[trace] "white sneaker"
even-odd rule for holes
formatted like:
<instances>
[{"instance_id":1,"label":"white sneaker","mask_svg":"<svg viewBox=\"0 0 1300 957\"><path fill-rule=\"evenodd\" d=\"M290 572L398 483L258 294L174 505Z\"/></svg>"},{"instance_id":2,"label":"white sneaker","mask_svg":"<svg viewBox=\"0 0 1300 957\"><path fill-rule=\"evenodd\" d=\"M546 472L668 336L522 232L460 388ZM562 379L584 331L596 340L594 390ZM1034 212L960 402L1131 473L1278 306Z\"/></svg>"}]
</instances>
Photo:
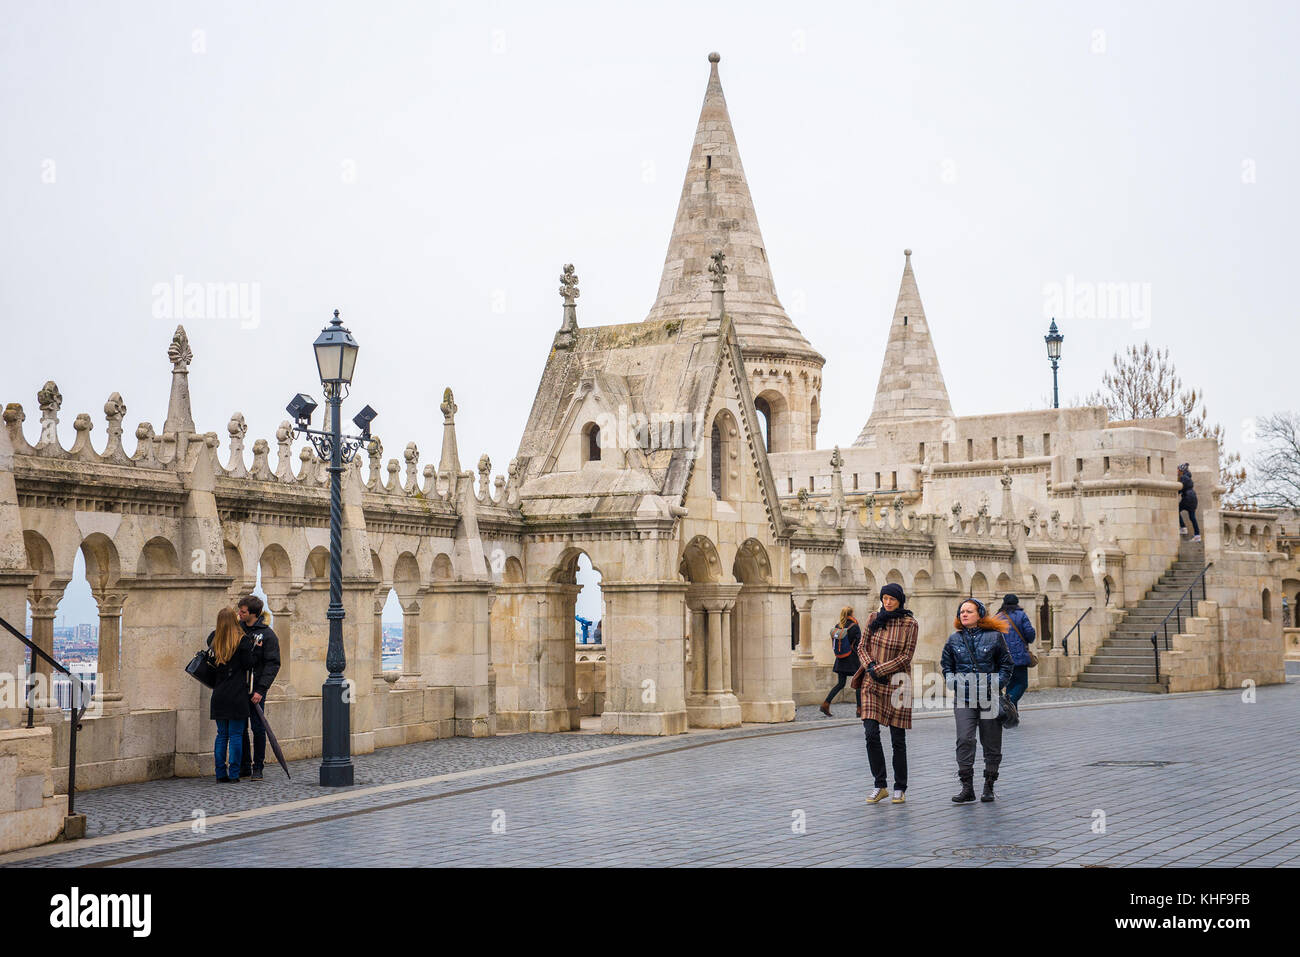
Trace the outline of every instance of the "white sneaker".
<instances>
[{"instance_id":1,"label":"white sneaker","mask_svg":"<svg viewBox=\"0 0 1300 957\"><path fill-rule=\"evenodd\" d=\"M1188 534L1188 530L1184 527L1180 527L1180 536L1184 536Z\"/></svg>"},{"instance_id":2,"label":"white sneaker","mask_svg":"<svg viewBox=\"0 0 1300 957\"><path fill-rule=\"evenodd\" d=\"M905 802L905 792L896 789L892 793L891 804L901 804Z\"/></svg>"},{"instance_id":3,"label":"white sneaker","mask_svg":"<svg viewBox=\"0 0 1300 957\"><path fill-rule=\"evenodd\" d=\"M1193 542L1200 542L1203 540L1202 539L1201 535L1195 535L1192 539Z\"/></svg>"}]
</instances>

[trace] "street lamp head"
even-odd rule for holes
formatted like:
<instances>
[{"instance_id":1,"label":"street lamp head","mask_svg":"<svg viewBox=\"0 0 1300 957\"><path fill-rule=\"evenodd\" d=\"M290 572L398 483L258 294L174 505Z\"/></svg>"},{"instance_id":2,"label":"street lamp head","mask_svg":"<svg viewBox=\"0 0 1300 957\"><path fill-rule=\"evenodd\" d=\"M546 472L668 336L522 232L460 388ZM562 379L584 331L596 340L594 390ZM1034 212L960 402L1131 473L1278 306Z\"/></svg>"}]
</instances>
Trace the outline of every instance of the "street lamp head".
<instances>
[{"instance_id":1,"label":"street lamp head","mask_svg":"<svg viewBox=\"0 0 1300 957\"><path fill-rule=\"evenodd\" d=\"M310 426L311 417L317 407L317 403L309 395L298 393L285 408L297 426L305 428Z\"/></svg>"},{"instance_id":2,"label":"street lamp head","mask_svg":"<svg viewBox=\"0 0 1300 957\"><path fill-rule=\"evenodd\" d=\"M1060 359L1062 348L1062 344L1064 337L1059 331L1054 319L1054 317L1051 322L1048 335L1044 337L1046 344L1048 357L1051 361L1055 362Z\"/></svg>"},{"instance_id":3,"label":"street lamp head","mask_svg":"<svg viewBox=\"0 0 1300 957\"><path fill-rule=\"evenodd\" d=\"M313 344L322 386L337 388L350 385L352 379L359 346L347 328L343 327L337 308L330 325L324 328Z\"/></svg>"},{"instance_id":4,"label":"street lamp head","mask_svg":"<svg viewBox=\"0 0 1300 957\"><path fill-rule=\"evenodd\" d=\"M363 409L354 416L352 421L361 431L361 437L367 441L371 438L370 431L370 424L377 415L376 411L367 404Z\"/></svg>"}]
</instances>

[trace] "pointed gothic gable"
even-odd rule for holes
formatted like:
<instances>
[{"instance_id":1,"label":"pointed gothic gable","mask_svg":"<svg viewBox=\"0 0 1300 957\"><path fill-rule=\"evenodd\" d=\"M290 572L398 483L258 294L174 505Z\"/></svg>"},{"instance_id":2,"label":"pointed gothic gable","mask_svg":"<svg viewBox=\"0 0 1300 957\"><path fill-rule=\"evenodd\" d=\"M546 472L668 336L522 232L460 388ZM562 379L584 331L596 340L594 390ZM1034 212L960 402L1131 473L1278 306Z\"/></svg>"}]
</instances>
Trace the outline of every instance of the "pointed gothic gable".
<instances>
[{"instance_id":1,"label":"pointed gothic gable","mask_svg":"<svg viewBox=\"0 0 1300 957\"><path fill-rule=\"evenodd\" d=\"M710 439L712 425L717 415L728 406L728 394L735 394L741 414L737 419L739 455L737 460L758 492L757 498L763 503L770 531L775 535L785 535L785 528L775 481L772 474L755 409L753 396L745 373L741 346L729 316L722 321L704 416L704 439ZM712 495L713 489L696 489L694 484L712 477L712 464L698 456L689 462L690 467L681 486L680 502L697 493Z\"/></svg>"},{"instance_id":2,"label":"pointed gothic gable","mask_svg":"<svg viewBox=\"0 0 1300 957\"><path fill-rule=\"evenodd\" d=\"M910 260L911 249L904 250L905 265L872 411L854 446L863 447L873 445L875 432L882 427L909 420L940 418L952 415L952 408L924 311Z\"/></svg>"}]
</instances>

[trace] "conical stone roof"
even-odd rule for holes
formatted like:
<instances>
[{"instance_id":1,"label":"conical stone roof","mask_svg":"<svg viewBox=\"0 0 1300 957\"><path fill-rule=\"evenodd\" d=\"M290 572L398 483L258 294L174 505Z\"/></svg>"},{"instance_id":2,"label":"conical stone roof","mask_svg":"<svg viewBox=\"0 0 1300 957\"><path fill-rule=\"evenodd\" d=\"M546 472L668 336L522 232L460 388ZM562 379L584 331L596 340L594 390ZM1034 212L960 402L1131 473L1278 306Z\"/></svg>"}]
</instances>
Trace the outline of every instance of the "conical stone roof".
<instances>
[{"instance_id":1,"label":"conical stone roof","mask_svg":"<svg viewBox=\"0 0 1300 957\"><path fill-rule=\"evenodd\" d=\"M720 81L718 69L719 54L710 54L710 74L656 301L648 316L648 321L709 315L711 282L707 269L713 251L723 249L729 270L726 280L726 306L746 356L775 354L811 360L820 365L825 362L789 319L776 294L764 245Z\"/></svg>"},{"instance_id":2,"label":"conical stone roof","mask_svg":"<svg viewBox=\"0 0 1300 957\"><path fill-rule=\"evenodd\" d=\"M952 409L924 311L910 260L911 250L906 249L903 274L872 411L854 446L871 446L874 433L883 427L909 420L952 416Z\"/></svg>"}]
</instances>

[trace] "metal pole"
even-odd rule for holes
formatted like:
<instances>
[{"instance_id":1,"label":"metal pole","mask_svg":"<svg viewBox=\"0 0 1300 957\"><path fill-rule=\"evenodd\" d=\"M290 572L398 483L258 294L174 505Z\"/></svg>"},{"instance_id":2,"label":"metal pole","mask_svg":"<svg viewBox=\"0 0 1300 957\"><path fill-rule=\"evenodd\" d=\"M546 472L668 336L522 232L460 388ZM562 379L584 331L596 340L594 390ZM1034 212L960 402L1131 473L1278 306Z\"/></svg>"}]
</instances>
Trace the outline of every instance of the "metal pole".
<instances>
[{"instance_id":1,"label":"metal pole","mask_svg":"<svg viewBox=\"0 0 1300 957\"><path fill-rule=\"evenodd\" d=\"M1052 360L1053 382L1053 409L1059 408L1058 372L1058 360Z\"/></svg>"},{"instance_id":2,"label":"metal pole","mask_svg":"<svg viewBox=\"0 0 1300 957\"><path fill-rule=\"evenodd\" d=\"M350 756L350 740L349 687L343 676L346 664L342 633L342 625L345 614L342 602L341 491L342 462L340 424L341 386L327 386L330 439L330 599L327 615L329 632L326 663L329 675L322 688L322 761L320 769L320 785L330 787L353 785L354 771Z\"/></svg>"}]
</instances>

